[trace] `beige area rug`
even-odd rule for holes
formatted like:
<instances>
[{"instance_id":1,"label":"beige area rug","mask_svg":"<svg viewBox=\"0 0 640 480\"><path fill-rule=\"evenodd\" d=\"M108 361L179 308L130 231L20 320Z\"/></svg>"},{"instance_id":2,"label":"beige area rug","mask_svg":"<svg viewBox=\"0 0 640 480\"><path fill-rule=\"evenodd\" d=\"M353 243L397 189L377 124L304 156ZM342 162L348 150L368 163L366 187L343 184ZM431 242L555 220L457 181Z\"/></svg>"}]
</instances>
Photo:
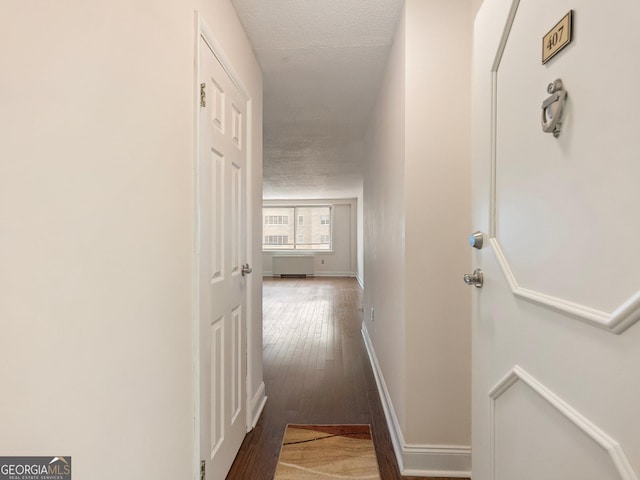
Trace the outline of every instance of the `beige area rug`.
<instances>
[{"instance_id":1,"label":"beige area rug","mask_svg":"<svg viewBox=\"0 0 640 480\"><path fill-rule=\"evenodd\" d=\"M369 425L295 425L289 424L286 428L274 480L359 479L380 479L379 470L373 442Z\"/></svg>"}]
</instances>

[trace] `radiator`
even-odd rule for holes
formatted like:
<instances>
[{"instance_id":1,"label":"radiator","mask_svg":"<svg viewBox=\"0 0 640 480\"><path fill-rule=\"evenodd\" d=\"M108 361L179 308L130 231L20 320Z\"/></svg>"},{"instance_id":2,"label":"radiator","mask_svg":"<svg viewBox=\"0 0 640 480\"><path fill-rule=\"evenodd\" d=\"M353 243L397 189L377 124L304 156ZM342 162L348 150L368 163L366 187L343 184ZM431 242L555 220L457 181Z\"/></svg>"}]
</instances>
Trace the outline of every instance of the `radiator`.
<instances>
[{"instance_id":1,"label":"radiator","mask_svg":"<svg viewBox=\"0 0 640 480\"><path fill-rule=\"evenodd\" d=\"M280 255L278 256L273 256L273 261L272 272L274 276L314 276L314 257L310 255Z\"/></svg>"}]
</instances>

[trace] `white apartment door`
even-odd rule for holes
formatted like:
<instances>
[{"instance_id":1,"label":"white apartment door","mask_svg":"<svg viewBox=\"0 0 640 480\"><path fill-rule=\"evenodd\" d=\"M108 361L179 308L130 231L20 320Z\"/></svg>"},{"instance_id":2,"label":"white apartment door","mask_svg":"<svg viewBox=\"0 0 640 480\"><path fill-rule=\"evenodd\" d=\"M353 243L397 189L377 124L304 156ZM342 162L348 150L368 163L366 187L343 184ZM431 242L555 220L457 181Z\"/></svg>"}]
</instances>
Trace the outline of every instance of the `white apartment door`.
<instances>
[{"instance_id":1,"label":"white apartment door","mask_svg":"<svg viewBox=\"0 0 640 480\"><path fill-rule=\"evenodd\" d=\"M474 50L473 229L482 232L483 246L473 250L472 264L483 271L483 286L473 289L473 480L637 480L640 473L640 252L638 241L640 237L640 2L636 0L585 1L567 0L485 0L476 18ZM543 53L552 53L567 40L571 10L573 40L543 65Z\"/></svg>"},{"instance_id":2,"label":"white apartment door","mask_svg":"<svg viewBox=\"0 0 640 480\"><path fill-rule=\"evenodd\" d=\"M246 279L243 264L246 254L246 227L245 200L247 151L246 144L246 108L247 102L218 60L205 39L200 37L199 74L200 102L198 123L199 143L197 172L198 200L197 216L198 220L199 345L200 399L199 407L200 429L200 459L205 462L207 480L224 479L246 434L246 338L247 334L246 303Z\"/></svg>"}]
</instances>

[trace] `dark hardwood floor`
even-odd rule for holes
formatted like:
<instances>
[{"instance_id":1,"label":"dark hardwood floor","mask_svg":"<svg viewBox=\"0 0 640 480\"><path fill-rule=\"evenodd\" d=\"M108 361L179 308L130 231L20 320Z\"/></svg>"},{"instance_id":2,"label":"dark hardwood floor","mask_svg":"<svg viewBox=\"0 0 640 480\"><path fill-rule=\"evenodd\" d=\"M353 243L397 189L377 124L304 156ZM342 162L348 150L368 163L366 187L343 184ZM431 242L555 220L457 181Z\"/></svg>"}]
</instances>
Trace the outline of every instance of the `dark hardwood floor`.
<instances>
[{"instance_id":1,"label":"dark hardwood floor","mask_svg":"<svg viewBox=\"0 0 640 480\"><path fill-rule=\"evenodd\" d=\"M275 471L283 434L287 423L326 424L354 423L371 424L382 480L415 479L419 477L402 477L399 472L375 381L361 334L361 289L354 278L264 279L264 376L268 401L256 428L245 438L227 479L272 480Z\"/></svg>"}]
</instances>

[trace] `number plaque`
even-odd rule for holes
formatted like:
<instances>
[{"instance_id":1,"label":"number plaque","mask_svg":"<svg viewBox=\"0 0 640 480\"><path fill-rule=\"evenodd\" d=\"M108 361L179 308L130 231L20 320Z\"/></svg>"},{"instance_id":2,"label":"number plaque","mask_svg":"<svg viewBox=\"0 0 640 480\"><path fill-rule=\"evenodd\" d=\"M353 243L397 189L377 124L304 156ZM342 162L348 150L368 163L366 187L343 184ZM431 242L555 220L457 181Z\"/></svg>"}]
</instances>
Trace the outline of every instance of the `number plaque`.
<instances>
[{"instance_id":1,"label":"number plaque","mask_svg":"<svg viewBox=\"0 0 640 480\"><path fill-rule=\"evenodd\" d=\"M573 11L569 11L543 38L542 43L542 64L544 64L558 53L572 41L572 33Z\"/></svg>"}]
</instances>

